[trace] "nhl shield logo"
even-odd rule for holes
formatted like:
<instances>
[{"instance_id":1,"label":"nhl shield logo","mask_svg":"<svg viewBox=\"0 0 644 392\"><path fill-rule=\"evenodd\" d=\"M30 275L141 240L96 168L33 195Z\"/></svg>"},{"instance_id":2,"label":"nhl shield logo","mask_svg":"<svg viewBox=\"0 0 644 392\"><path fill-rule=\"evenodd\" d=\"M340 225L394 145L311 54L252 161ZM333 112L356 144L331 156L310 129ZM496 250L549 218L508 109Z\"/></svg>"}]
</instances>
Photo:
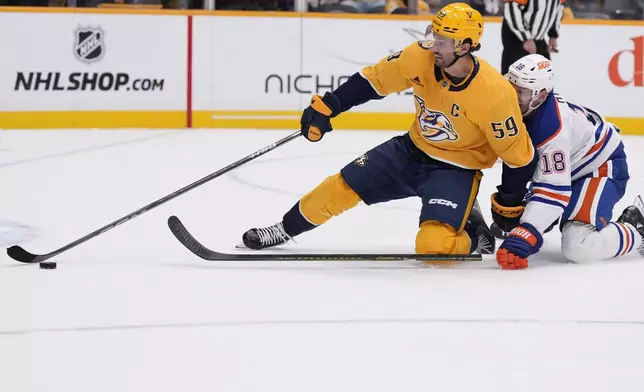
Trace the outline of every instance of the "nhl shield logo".
<instances>
[{"instance_id":1,"label":"nhl shield logo","mask_svg":"<svg viewBox=\"0 0 644 392\"><path fill-rule=\"evenodd\" d=\"M76 57L81 61L89 63L95 62L101 59L105 52L105 46L103 41L104 35L103 31L99 28L89 28L91 27L84 28L80 27L75 31L76 39L74 50Z\"/></svg>"}]
</instances>

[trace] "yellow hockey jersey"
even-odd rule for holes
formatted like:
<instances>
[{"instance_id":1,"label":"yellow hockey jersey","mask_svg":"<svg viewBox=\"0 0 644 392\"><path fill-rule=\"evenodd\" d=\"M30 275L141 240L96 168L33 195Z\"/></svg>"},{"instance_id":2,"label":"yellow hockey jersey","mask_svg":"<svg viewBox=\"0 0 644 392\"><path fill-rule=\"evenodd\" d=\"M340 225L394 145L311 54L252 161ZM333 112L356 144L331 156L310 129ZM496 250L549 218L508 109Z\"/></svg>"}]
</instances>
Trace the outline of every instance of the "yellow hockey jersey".
<instances>
[{"instance_id":1,"label":"yellow hockey jersey","mask_svg":"<svg viewBox=\"0 0 644 392\"><path fill-rule=\"evenodd\" d=\"M360 73L381 96L404 91L412 87L416 110L415 119L409 131L415 145L434 159L469 169L482 169L492 167L498 156L510 167L521 167L531 162L534 152L531 140L523 122L515 90L503 76L485 61L475 58L475 64L470 74L458 85L452 84L440 68L434 66L434 54L428 47L426 41L419 41L383 59L377 64L364 68Z\"/></svg>"}]
</instances>

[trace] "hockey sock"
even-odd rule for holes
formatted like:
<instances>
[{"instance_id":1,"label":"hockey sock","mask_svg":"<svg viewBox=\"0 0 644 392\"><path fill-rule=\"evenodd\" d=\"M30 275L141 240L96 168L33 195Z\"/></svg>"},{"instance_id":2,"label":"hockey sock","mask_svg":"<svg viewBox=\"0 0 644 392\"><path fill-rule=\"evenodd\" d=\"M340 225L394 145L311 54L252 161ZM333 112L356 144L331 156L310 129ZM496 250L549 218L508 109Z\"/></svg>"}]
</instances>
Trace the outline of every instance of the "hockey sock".
<instances>
[{"instance_id":1,"label":"hockey sock","mask_svg":"<svg viewBox=\"0 0 644 392\"><path fill-rule=\"evenodd\" d=\"M613 227L618 234L613 237L619 237L613 239L612 243L615 244L611 249L611 253L615 251L611 257L618 257L629 253L633 250L637 250L641 246L642 238L634 227L628 223L610 223L607 227Z\"/></svg>"},{"instance_id":2,"label":"hockey sock","mask_svg":"<svg viewBox=\"0 0 644 392\"><path fill-rule=\"evenodd\" d=\"M346 183L339 173L325 179L323 182L307 194L286 213L283 218L283 223L286 233L292 237L312 229L326 222L334 216L338 216L343 212L357 205L360 201L359 197Z\"/></svg>"}]
</instances>

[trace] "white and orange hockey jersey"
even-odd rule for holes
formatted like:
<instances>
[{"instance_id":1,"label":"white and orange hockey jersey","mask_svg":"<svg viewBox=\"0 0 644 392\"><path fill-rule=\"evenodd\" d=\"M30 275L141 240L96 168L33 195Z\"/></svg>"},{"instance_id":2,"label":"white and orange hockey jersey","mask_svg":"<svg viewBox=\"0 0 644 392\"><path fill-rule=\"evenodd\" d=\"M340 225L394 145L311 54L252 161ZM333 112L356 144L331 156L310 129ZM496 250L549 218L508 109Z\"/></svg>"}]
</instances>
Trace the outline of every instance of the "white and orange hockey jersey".
<instances>
[{"instance_id":1,"label":"white and orange hockey jersey","mask_svg":"<svg viewBox=\"0 0 644 392\"><path fill-rule=\"evenodd\" d=\"M573 189L572 182L590 175L601 178L612 178L611 156L624 148L616 126L608 122L599 114L587 108L568 102L560 95L553 92L526 123L527 128L540 159L539 165L533 177L530 196L521 220L531 224L542 233L562 215L571 202L571 196L575 196L574 204L569 207L578 210L583 208L591 214L598 209L591 197L588 202L583 199L584 195L572 195ZM580 193L601 193L601 189L582 189ZM600 187L606 182L598 180L590 185ZM579 211L570 211L567 215L575 216ZM590 223L595 218L588 217Z\"/></svg>"}]
</instances>

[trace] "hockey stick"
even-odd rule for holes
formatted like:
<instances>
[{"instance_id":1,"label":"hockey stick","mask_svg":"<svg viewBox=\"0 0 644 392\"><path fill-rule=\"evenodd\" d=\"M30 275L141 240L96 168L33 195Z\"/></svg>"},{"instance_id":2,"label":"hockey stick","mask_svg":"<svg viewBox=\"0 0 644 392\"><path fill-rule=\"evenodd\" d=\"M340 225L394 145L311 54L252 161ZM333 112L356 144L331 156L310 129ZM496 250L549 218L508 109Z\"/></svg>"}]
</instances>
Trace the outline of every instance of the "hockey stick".
<instances>
[{"instance_id":1,"label":"hockey stick","mask_svg":"<svg viewBox=\"0 0 644 392\"><path fill-rule=\"evenodd\" d=\"M458 262L475 261L482 261L482 255L464 255L450 254L446 255L434 254L357 254L353 253L339 254L325 254L321 253L313 254L278 254L274 253L256 254L230 254L217 252L209 249L204 246L191 235L179 219L175 216L168 217L168 226L174 235L185 247L196 255L206 260L213 261L240 261L271 260L284 261L286 260L297 261L395 261L416 260L425 262L429 264L453 264Z\"/></svg>"},{"instance_id":2,"label":"hockey stick","mask_svg":"<svg viewBox=\"0 0 644 392\"><path fill-rule=\"evenodd\" d=\"M255 152L219 170L176 191L141 208L65 246L52 252L40 255L32 254L21 247L16 245L7 249L7 254L14 260L24 263L39 263L75 247L138 216L155 208L169 201L234 169L239 167L248 162L284 144L293 140L301 135L300 130L282 139Z\"/></svg>"}]
</instances>

